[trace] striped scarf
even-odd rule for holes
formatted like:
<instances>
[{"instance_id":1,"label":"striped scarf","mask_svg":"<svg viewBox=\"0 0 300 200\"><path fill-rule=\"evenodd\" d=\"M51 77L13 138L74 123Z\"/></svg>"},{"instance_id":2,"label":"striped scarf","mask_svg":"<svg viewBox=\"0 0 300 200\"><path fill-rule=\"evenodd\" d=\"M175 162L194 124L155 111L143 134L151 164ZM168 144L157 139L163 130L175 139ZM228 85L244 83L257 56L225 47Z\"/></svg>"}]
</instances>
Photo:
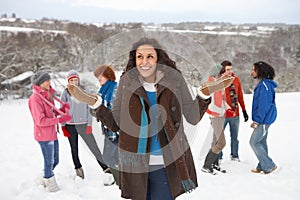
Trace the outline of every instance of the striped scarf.
<instances>
[{"instance_id":1,"label":"striped scarf","mask_svg":"<svg viewBox=\"0 0 300 200\"><path fill-rule=\"evenodd\" d=\"M234 112L237 107L238 106L237 101L237 93L236 95L234 84L232 84L231 83L230 88L229 92L230 90L231 104L232 109Z\"/></svg>"}]
</instances>

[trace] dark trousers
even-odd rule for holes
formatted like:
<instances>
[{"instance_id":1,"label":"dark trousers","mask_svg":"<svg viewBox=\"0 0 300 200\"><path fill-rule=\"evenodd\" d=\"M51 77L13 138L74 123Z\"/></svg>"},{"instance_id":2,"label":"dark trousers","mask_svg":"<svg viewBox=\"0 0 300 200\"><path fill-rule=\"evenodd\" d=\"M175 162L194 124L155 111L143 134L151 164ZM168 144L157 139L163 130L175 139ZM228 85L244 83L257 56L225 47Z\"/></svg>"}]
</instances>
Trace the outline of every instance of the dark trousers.
<instances>
[{"instance_id":1,"label":"dark trousers","mask_svg":"<svg viewBox=\"0 0 300 200\"><path fill-rule=\"evenodd\" d=\"M166 172L166 170L162 165L161 167L155 166L150 166L150 173L149 171L148 176L147 193L146 200L173 200L171 191ZM159 168L157 170L153 169L155 168Z\"/></svg>"},{"instance_id":2,"label":"dark trousers","mask_svg":"<svg viewBox=\"0 0 300 200\"><path fill-rule=\"evenodd\" d=\"M82 167L79 157L78 152L78 135L80 135L97 160L97 161L104 171L107 167L102 157L101 151L100 151L93 135L91 134L86 134L85 132L87 125L88 124L81 124L79 125L67 125L65 126L68 132L70 133L71 137L68 138L70 144L72 157L75 168L76 169Z\"/></svg>"}]
</instances>

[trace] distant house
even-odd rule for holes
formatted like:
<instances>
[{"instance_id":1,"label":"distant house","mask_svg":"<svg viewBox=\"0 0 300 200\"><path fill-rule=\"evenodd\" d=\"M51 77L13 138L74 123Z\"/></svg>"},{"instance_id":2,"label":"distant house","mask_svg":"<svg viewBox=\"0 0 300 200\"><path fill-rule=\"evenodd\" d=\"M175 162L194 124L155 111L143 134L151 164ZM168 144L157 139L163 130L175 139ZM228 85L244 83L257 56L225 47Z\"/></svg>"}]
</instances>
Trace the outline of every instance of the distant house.
<instances>
[{"instance_id":1,"label":"distant house","mask_svg":"<svg viewBox=\"0 0 300 200\"><path fill-rule=\"evenodd\" d=\"M29 72L25 72L14 77L1 82L0 85L0 100L9 98L8 97L8 96L12 96L12 98L22 98L27 96L29 91L29 87L28 87L31 83L31 76L35 73L31 71L27 71Z\"/></svg>"},{"instance_id":2,"label":"distant house","mask_svg":"<svg viewBox=\"0 0 300 200\"><path fill-rule=\"evenodd\" d=\"M22 88L24 88L24 86L29 85L31 82L31 76L35 73L31 71L27 71L14 77L1 82L2 88L4 85L4 88L11 90L16 90Z\"/></svg>"}]
</instances>

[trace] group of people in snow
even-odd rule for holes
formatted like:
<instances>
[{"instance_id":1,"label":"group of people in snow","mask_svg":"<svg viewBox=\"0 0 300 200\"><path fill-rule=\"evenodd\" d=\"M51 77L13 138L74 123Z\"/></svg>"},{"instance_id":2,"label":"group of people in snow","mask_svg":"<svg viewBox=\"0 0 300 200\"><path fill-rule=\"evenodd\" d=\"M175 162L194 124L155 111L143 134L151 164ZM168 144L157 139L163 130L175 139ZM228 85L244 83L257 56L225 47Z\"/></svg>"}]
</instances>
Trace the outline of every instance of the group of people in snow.
<instances>
[{"instance_id":1,"label":"group of people in snow","mask_svg":"<svg viewBox=\"0 0 300 200\"><path fill-rule=\"evenodd\" d=\"M120 189L122 198L137 200L144 199L150 200L167 199L174 199L184 193L193 191L198 186L196 171L192 154L183 123L183 116L189 124L196 125L206 112L209 116L213 132L213 139L201 170L208 173L215 174L217 170L225 174L226 170L222 169L219 161L222 157L222 150L226 144L224 130L228 124L230 128L231 144L231 160L240 161L238 153L239 107L241 107L245 123L248 119L243 97L243 93L240 79L232 72L232 64L228 61L224 61L210 69L208 81L198 88L196 98L192 96L181 72L165 50L156 39L148 38L142 38L132 45L127 64L117 85L115 73L111 65L100 65L95 69L94 74L101 86L97 94L97 105L88 105L77 100L65 88L59 100L55 97L55 92L50 83L50 75L46 72L38 72L32 76L33 92L29 99L28 103L34 123L34 136L41 148L44 159L44 173L42 179L42 183L49 191L54 192L60 189L55 179L53 171L59 161L57 128L60 123L62 131L69 141L76 174L84 180L84 172L78 154L78 134L90 149L103 171L112 174L112 179L108 185L116 183ZM268 154L267 143L268 130L270 126L276 119L275 89L277 85L273 80L275 76L274 68L267 63L261 61L253 64L251 76L259 81L254 91L252 107L252 124L253 132L249 143L258 159L258 166L251 172L268 174L275 170L276 166ZM101 129L105 137L103 155L99 149L93 135L92 116L101 124ZM68 84L80 85L80 77L76 71L71 70L67 76ZM54 105L55 100L62 104L58 110Z\"/></svg>"}]
</instances>

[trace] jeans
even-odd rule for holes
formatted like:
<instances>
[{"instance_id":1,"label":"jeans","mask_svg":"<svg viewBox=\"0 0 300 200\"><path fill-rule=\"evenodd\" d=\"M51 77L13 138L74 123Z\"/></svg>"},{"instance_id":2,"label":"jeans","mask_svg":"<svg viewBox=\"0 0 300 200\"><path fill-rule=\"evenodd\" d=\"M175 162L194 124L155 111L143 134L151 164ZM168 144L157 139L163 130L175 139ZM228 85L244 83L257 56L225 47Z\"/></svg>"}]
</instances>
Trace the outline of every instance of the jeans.
<instances>
[{"instance_id":1,"label":"jeans","mask_svg":"<svg viewBox=\"0 0 300 200\"><path fill-rule=\"evenodd\" d=\"M270 125L261 124L256 128L255 128L252 134L249 142L255 154L259 161L257 168L259 170L261 170L265 172L270 172L275 166L274 162L272 160L268 155L268 149L267 142L268 130L270 126Z\"/></svg>"},{"instance_id":2,"label":"jeans","mask_svg":"<svg viewBox=\"0 0 300 200\"><path fill-rule=\"evenodd\" d=\"M239 158L238 152L239 144L238 137L239 127L240 119L238 115L237 117L227 118L225 118L224 125L224 131L228 123L229 125L230 130L231 144L231 156L234 158ZM223 155L222 151L221 153L220 151L219 158L222 159Z\"/></svg>"},{"instance_id":3,"label":"jeans","mask_svg":"<svg viewBox=\"0 0 300 200\"><path fill-rule=\"evenodd\" d=\"M40 141L38 142L40 145L44 159L44 178L49 178L53 176L54 176L53 170L57 165L59 162L59 145L58 140L53 140L55 141Z\"/></svg>"},{"instance_id":4,"label":"jeans","mask_svg":"<svg viewBox=\"0 0 300 200\"><path fill-rule=\"evenodd\" d=\"M147 193L146 200L173 200L171 191L166 172L166 169L162 166L150 165L150 170L148 176ZM156 170L153 168L157 168L157 170Z\"/></svg>"}]
</instances>

